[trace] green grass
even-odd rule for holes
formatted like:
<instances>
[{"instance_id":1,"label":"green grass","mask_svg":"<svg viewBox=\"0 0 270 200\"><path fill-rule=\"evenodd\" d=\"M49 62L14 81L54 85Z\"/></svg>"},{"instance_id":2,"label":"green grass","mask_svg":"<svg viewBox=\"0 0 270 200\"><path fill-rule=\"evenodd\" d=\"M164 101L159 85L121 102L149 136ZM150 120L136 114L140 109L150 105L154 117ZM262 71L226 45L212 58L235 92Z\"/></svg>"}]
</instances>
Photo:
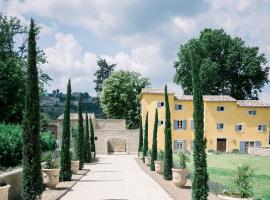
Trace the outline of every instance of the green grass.
<instances>
[{"instance_id":1,"label":"green grass","mask_svg":"<svg viewBox=\"0 0 270 200\"><path fill-rule=\"evenodd\" d=\"M254 178L253 182L254 190L254 199L259 200L270 200L270 157L257 157L249 155L233 154L222 154L220 155L207 155L209 177L211 182L215 182L220 184L226 187L228 187L232 179L234 170L236 170L237 166L244 164L249 164L254 172Z\"/></svg>"}]
</instances>

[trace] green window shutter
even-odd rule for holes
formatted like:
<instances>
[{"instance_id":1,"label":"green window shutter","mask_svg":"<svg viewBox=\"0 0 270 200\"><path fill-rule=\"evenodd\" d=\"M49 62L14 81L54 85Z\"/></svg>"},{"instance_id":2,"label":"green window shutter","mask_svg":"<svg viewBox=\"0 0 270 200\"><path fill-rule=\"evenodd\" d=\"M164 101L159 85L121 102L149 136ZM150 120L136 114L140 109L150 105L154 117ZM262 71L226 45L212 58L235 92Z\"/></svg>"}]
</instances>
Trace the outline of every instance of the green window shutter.
<instances>
[{"instance_id":1,"label":"green window shutter","mask_svg":"<svg viewBox=\"0 0 270 200\"><path fill-rule=\"evenodd\" d=\"M240 141L240 153L246 153L245 148L245 141Z\"/></svg>"},{"instance_id":2,"label":"green window shutter","mask_svg":"<svg viewBox=\"0 0 270 200\"><path fill-rule=\"evenodd\" d=\"M187 126L187 120L182 120L183 127L182 125L183 128L181 129L186 130Z\"/></svg>"}]
</instances>

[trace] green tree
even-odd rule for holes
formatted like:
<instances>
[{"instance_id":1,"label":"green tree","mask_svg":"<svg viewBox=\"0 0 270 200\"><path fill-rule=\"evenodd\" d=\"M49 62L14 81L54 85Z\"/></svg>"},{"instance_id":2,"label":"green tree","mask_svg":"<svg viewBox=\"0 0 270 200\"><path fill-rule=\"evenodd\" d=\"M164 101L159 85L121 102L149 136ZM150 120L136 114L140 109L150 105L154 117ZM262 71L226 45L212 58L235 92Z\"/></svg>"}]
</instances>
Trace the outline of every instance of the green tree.
<instances>
[{"instance_id":1,"label":"green tree","mask_svg":"<svg viewBox=\"0 0 270 200\"><path fill-rule=\"evenodd\" d=\"M156 108L155 117L154 126L153 133L152 148L151 160L151 164L150 169L153 171L155 171L155 165L154 161L157 160L157 139L158 123L158 111Z\"/></svg>"},{"instance_id":2,"label":"green tree","mask_svg":"<svg viewBox=\"0 0 270 200\"><path fill-rule=\"evenodd\" d=\"M71 166L71 162L70 143L70 110L71 90L71 83L69 78L67 88L67 96L65 104L64 117L63 124L62 139L61 156L61 160L60 179L62 181L70 181L72 176Z\"/></svg>"},{"instance_id":3,"label":"green tree","mask_svg":"<svg viewBox=\"0 0 270 200\"><path fill-rule=\"evenodd\" d=\"M198 48L195 42L191 47L189 52L190 58L189 62L191 66L192 70L193 95L193 103L194 111L193 116L195 128L194 137L194 148L193 152L194 170L192 180L192 200L207 200L209 188L208 187L208 182L207 163L205 150L206 146L206 140L204 136L204 125L203 116L204 118L203 97L202 90L200 80L200 66L197 61L200 54L197 52Z\"/></svg>"},{"instance_id":4,"label":"green tree","mask_svg":"<svg viewBox=\"0 0 270 200\"><path fill-rule=\"evenodd\" d=\"M192 75L192 70L189 64L189 49L192 45L192 43L196 43L197 53L197 62L200 67L200 78L203 95L229 95L237 99L258 99L258 94L264 86L264 85L268 83L269 67L264 67L267 62L264 54L260 54L258 47L248 47L241 38L237 37L234 38L229 35L222 29L204 29L198 38L190 40L185 44L181 46L178 55L178 60L175 62L174 67L176 71L174 78L174 82L182 86L184 94L193 94Z\"/></svg>"},{"instance_id":5,"label":"green tree","mask_svg":"<svg viewBox=\"0 0 270 200\"><path fill-rule=\"evenodd\" d=\"M148 148L148 112L147 112L145 121L144 134L143 150L143 156L147 156Z\"/></svg>"},{"instance_id":6,"label":"green tree","mask_svg":"<svg viewBox=\"0 0 270 200\"><path fill-rule=\"evenodd\" d=\"M43 190L43 182L41 168L41 156L40 133L40 110L38 78L38 70L36 64L37 64L36 57L37 59L36 42L36 28L33 19L31 19L29 34L28 38L28 63L26 84L25 105L25 109L23 123L23 182L23 199L28 200L35 200L42 194Z\"/></svg>"},{"instance_id":7,"label":"green tree","mask_svg":"<svg viewBox=\"0 0 270 200\"><path fill-rule=\"evenodd\" d=\"M84 165L84 133L83 118L81 100L82 102L82 95L80 94L78 105L78 129L77 146L77 154L80 162L79 167L79 169L82 169Z\"/></svg>"},{"instance_id":8,"label":"green tree","mask_svg":"<svg viewBox=\"0 0 270 200\"><path fill-rule=\"evenodd\" d=\"M91 156L90 141L89 126L89 124L88 115L86 111L86 120L85 133L84 137L85 135L84 142L84 158L85 162L90 163L91 161Z\"/></svg>"},{"instance_id":9,"label":"green tree","mask_svg":"<svg viewBox=\"0 0 270 200\"><path fill-rule=\"evenodd\" d=\"M139 138L138 151L138 156L139 154L139 153L143 151L143 133L142 120L140 116L139 134Z\"/></svg>"},{"instance_id":10,"label":"green tree","mask_svg":"<svg viewBox=\"0 0 270 200\"><path fill-rule=\"evenodd\" d=\"M165 180L171 180L172 178L172 170L171 170L173 166L172 151L172 147L171 128L171 118L169 102L168 94L167 89L167 85L165 85L165 107L166 111L165 115L166 117L164 134L165 136L165 144L164 166L164 170L163 175Z\"/></svg>"},{"instance_id":11,"label":"green tree","mask_svg":"<svg viewBox=\"0 0 270 200\"><path fill-rule=\"evenodd\" d=\"M94 152L94 158L90 158L93 159L94 159L96 154L95 143L95 136L92 120L91 116L90 118L90 134L91 134L90 138L90 142L91 152Z\"/></svg>"},{"instance_id":12,"label":"green tree","mask_svg":"<svg viewBox=\"0 0 270 200\"><path fill-rule=\"evenodd\" d=\"M135 72L124 71L120 70L112 73L110 77L105 80L102 85L103 89L101 93L101 106L104 112L108 118L121 119L126 119L127 127L130 129L138 128L140 119L140 110L139 95L142 89L150 84L148 79L142 78L140 74Z\"/></svg>"},{"instance_id":13,"label":"green tree","mask_svg":"<svg viewBox=\"0 0 270 200\"><path fill-rule=\"evenodd\" d=\"M97 66L98 64L99 68L94 74L96 78L94 81L96 84L96 85L95 89L98 94L102 91L102 84L104 81L104 80L108 78L114 70L117 64L108 64L106 60L106 59L99 58L97 61Z\"/></svg>"}]
</instances>

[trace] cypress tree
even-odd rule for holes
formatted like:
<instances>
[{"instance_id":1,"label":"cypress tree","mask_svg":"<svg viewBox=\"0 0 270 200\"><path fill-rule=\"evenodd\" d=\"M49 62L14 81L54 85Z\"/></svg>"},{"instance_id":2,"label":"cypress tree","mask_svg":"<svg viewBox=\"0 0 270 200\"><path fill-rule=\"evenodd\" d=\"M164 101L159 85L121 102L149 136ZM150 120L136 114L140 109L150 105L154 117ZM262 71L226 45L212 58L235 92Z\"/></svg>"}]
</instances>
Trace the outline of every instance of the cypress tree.
<instances>
[{"instance_id":1,"label":"cypress tree","mask_svg":"<svg viewBox=\"0 0 270 200\"><path fill-rule=\"evenodd\" d=\"M78 105L78 130L77 147L77 154L80 162L79 165L79 169L82 169L84 165L84 140L83 142L84 136L84 131L83 122L82 107L81 102L82 98L82 94L80 94Z\"/></svg>"},{"instance_id":2,"label":"cypress tree","mask_svg":"<svg viewBox=\"0 0 270 200\"><path fill-rule=\"evenodd\" d=\"M143 147L143 156L147 156L148 148L148 113L147 111L145 122L144 138Z\"/></svg>"},{"instance_id":3,"label":"cypress tree","mask_svg":"<svg viewBox=\"0 0 270 200\"><path fill-rule=\"evenodd\" d=\"M69 78L67 88L67 96L65 104L64 116L63 125L62 137L61 156L61 162L60 177L60 181L70 181L72 176L71 166L71 162L70 143L70 110L71 90L71 83Z\"/></svg>"},{"instance_id":4,"label":"cypress tree","mask_svg":"<svg viewBox=\"0 0 270 200\"><path fill-rule=\"evenodd\" d=\"M89 127L88 115L86 111L86 121L85 132L84 147L84 158L85 162L90 163L91 159L91 155L90 142Z\"/></svg>"},{"instance_id":5,"label":"cypress tree","mask_svg":"<svg viewBox=\"0 0 270 200\"><path fill-rule=\"evenodd\" d=\"M165 152L164 159L164 170L163 175L165 180L172 180L172 170L171 170L173 166L172 151L172 147L171 128L171 118L169 102L167 90L167 85L165 85L165 107L166 111L165 131L164 129L165 137L165 147L164 154Z\"/></svg>"},{"instance_id":6,"label":"cypress tree","mask_svg":"<svg viewBox=\"0 0 270 200\"><path fill-rule=\"evenodd\" d=\"M194 111L193 115L195 128L194 139L194 148L193 155L194 167L194 171L192 179L192 200L207 200L209 188L208 187L208 180L207 165L205 149L206 147L206 140L204 137L204 129L203 114L204 116L203 99L202 90L200 82L200 78L199 71L200 73L200 68L196 61L196 56L191 48L189 51L190 57L190 61L192 69L193 96L193 101Z\"/></svg>"},{"instance_id":7,"label":"cypress tree","mask_svg":"<svg viewBox=\"0 0 270 200\"><path fill-rule=\"evenodd\" d=\"M95 144L95 137L93 125L91 116L90 118L90 134L91 134L90 138L90 142L91 152L94 152L94 157L91 159L94 159L96 155Z\"/></svg>"},{"instance_id":8,"label":"cypress tree","mask_svg":"<svg viewBox=\"0 0 270 200\"><path fill-rule=\"evenodd\" d=\"M153 171L155 171L155 166L154 161L157 160L157 137L158 121L158 111L156 108L155 117L154 126L153 133L152 148L151 160L151 164L150 169Z\"/></svg>"},{"instance_id":9,"label":"cypress tree","mask_svg":"<svg viewBox=\"0 0 270 200\"><path fill-rule=\"evenodd\" d=\"M31 19L30 28L28 38L28 60L26 86L25 109L24 113L23 126L23 145L22 149L23 157L23 191L22 195L24 200L33 200L38 199L41 195L43 191L43 183L41 167L41 157L40 134L40 103L39 96L38 75L38 71L36 63L37 56L36 45L36 32L37 30L35 25L33 19Z\"/></svg>"},{"instance_id":10,"label":"cypress tree","mask_svg":"<svg viewBox=\"0 0 270 200\"><path fill-rule=\"evenodd\" d=\"M139 157L139 153L143 151L143 132L142 123L142 119L140 116L140 120L139 133L139 140L138 151L138 155Z\"/></svg>"}]
</instances>

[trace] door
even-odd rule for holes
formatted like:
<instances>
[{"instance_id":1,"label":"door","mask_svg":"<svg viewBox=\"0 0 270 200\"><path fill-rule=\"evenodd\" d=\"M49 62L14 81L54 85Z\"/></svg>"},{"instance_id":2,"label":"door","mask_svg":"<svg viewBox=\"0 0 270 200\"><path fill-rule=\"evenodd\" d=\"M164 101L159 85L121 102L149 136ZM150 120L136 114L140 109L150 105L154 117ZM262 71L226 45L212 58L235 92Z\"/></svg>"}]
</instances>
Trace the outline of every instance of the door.
<instances>
[{"instance_id":1,"label":"door","mask_svg":"<svg viewBox=\"0 0 270 200\"><path fill-rule=\"evenodd\" d=\"M217 151L222 152L226 152L226 142L227 144L226 139L217 139Z\"/></svg>"}]
</instances>

